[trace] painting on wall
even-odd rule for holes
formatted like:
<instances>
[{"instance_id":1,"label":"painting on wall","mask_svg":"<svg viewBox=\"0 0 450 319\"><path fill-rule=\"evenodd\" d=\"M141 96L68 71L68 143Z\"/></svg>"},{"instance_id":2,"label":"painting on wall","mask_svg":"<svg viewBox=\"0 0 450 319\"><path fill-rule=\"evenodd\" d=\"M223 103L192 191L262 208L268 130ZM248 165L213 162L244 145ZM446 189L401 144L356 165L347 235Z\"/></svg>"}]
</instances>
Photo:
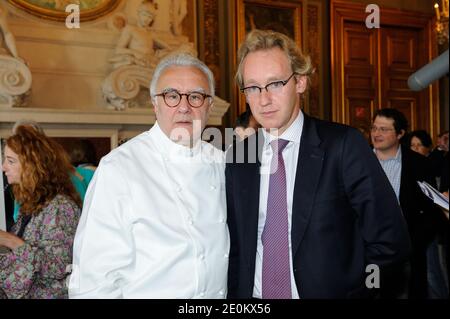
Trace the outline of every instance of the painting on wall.
<instances>
[{"instance_id":1,"label":"painting on wall","mask_svg":"<svg viewBox=\"0 0 450 319\"><path fill-rule=\"evenodd\" d=\"M293 3L277 1L240 0L240 7L239 11L241 20L239 23L240 34L244 37L250 30L257 29L273 30L287 35L293 39L299 44L301 43L301 26L300 22L301 12L301 3Z\"/></svg>"},{"instance_id":2,"label":"painting on wall","mask_svg":"<svg viewBox=\"0 0 450 319\"><path fill-rule=\"evenodd\" d=\"M273 30L285 34L296 41L301 48L302 44L301 16L302 5L300 2L296 3L291 2L275 1L249 0L238 0L238 46L243 42L247 33L254 29ZM244 95L240 95L238 113L244 112L246 108Z\"/></svg>"},{"instance_id":3,"label":"painting on wall","mask_svg":"<svg viewBox=\"0 0 450 319\"><path fill-rule=\"evenodd\" d=\"M80 11L80 21L86 21L96 19L106 14L111 11L119 4L120 0L7 0L13 5L31 14L42 18L59 21L65 21L68 14L65 10L68 5L74 4L79 5Z\"/></svg>"}]
</instances>

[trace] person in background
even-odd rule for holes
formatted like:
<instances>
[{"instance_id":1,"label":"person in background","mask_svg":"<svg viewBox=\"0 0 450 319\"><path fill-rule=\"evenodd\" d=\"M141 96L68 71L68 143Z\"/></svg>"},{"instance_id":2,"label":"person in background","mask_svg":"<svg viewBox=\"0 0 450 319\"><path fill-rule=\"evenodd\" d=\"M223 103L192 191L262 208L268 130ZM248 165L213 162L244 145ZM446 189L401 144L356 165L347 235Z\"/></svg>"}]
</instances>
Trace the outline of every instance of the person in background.
<instances>
[{"instance_id":1,"label":"person in background","mask_svg":"<svg viewBox=\"0 0 450 319\"><path fill-rule=\"evenodd\" d=\"M89 169L95 171L98 164L97 163L95 147L91 141L87 139L79 139L81 140L76 140L70 145L71 149L69 153L72 165L75 167L81 167Z\"/></svg>"},{"instance_id":2,"label":"person in background","mask_svg":"<svg viewBox=\"0 0 450 319\"><path fill-rule=\"evenodd\" d=\"M432 172L433 176L436 180L436 185L440 190L441 178L447 166L448 168L448 157L446 161L446 156L448 153L448 131L444 132L439 135L437 146L433 149L432 146L432 139L430 135L424 130L417 130L408 134L406 139L407 147L409 147L414 151L428 158Z\"/></svg>"},{"instance_id":3,"label":"person in background","mask_svg":"<svg viewBox=\"0 0 450 319\"><path fill-rule=\"evenodd\" d=\"M425 299L429 297L428 286L428 270L436 271L427 264L427 249L438 231L437 225L441 224L442 215L432 201L423 194L417 182L425 181L435 187L435 183L430 164L426 157L411 150L408 145L402 145L401 142L407 132L408 122L402 112L392 108L386 108L375 111L371 131L371 136L375 154L384 170L398 199L404 216L407 222L412 245L412 254L410 260L410 268L397 276L399 283L390 293L392 297L418 299ZM405 284L399 280L409 277ZM443 284L442 278L437 280L438 284Z\"/></svg>"},{"instance_id":4,"label":"person in background","mask_svg":"<svg viewBox=\"0 0 450 319\"><path fill-rule=\"evenodd\" d=\"M97 164L95 149L91 141L85 139L77 140L72 143L69 153L70 159L72 164L75 168L75 173L73 179L73 181L76 187L83 199L83 200L88 187L94 175Z\"/></svg>"},{"instance_id":5,"label":"person in background","mask_svg":"<svg viewBox=\"0 0 450 319\"><path fill-rule=\"evenodd\" d=\"M72 246L81 210L81 201L70 179L70 173L73 169L66 153L61 146L30 126L18 126L12 136L6 139L5 156L2 168L12 188L15 200L19 203L21 208L18 220L9 232L0 231L0 246L6 247L11 251L0 255L0 297L7 298L67 298L66 280L72 261Z\"/></svg>"},{"instance_id":6,"label":"person in background","mask_svg":"<svg viewBox=\"0 0 450 319\"><path fill-rule=\"evenodd\" d=\"M88 169L81 167L74 167L72 166L69 172L71 180L73 184L81 199L81 203L83 203L86 192L91 179L92 179L94 173L92 169ZM14 125L12 129L12 133L16 134L18 126L19 127L25 126L35 130L41 134L45 136L45 133L41 126L36 121L30 120L18 120ZM13 216L14 222L17 222L19 216L20 208L20 204L16 201L14 201L14 209ZM56 142L53 143L57 144Z\"/></svg>"},{"instance_id":7,"label":"person in background","mask_svg":"<svg viewBox=\"0 0 450 319\"><path fill-rule=\"evenodd\" d=\"M409 147L414 151L426 157L428 157L429 156L432 149L432 140L430 135L424 130L417 130L410 133L409 133L408 137L409 143Z\"/></svg>"},{"instance_id":8,"label":"person in background","mask_svg":"<svg viewBox=\"0 0 450 319\"><path fill-rule=\"evenodd\" d=\"M446 179L446 169L448 173L448 167L449 163L448 159L449 137L449 131L445 131L438 135L436 146L432 151L429 156L431 162L435 173L437 183L439 188L448 189L449 189L445 187Z\"/></svg>"},{"instance_id":9,"label":"person in background","mask_svg":"<svg viewBox=\"0 0 450 319\"><path fill-rule=\"evenodd\" d=\"M449 132L448 130L440 133L438 137L438 140L436 149L439 150L446 152L450 151L449 150Z\"/></svg>"}]
</instances>

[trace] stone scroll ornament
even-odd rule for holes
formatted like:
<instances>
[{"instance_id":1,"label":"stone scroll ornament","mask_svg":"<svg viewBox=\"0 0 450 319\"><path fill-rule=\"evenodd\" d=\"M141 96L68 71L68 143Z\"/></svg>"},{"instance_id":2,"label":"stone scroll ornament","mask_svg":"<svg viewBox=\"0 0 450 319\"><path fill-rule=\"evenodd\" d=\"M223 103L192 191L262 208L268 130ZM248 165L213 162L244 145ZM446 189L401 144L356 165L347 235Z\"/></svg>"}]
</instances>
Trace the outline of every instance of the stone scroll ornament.
<instances>
[{"instance_id":1,"label":"stone scroll ornament","mask_svg":"<svg viewBox=\"0 0 450 319\"><path fill-rule=\"evenodd\" d=\"M103 96L110 107L117 110L122 110L138 106L138 102L137 98L140 93L142 88L148 87L151 79L151 72L145 68L138 66L134 66L124 66L112 71L103 83Z\"/></svg>"},{"instance_id":2,"label":"stone scroll ornament","mask_svg":"<svg viewBox=\"0 0 450 319\"><path fill-rule=\"evenodd\" d=\"M4 105L14 107L25 106L28 102L31 91L32 77L30 70L26 64L20 60L11 56L5 55L0 55L0 105Z\"/></svg>"}]
</instances>

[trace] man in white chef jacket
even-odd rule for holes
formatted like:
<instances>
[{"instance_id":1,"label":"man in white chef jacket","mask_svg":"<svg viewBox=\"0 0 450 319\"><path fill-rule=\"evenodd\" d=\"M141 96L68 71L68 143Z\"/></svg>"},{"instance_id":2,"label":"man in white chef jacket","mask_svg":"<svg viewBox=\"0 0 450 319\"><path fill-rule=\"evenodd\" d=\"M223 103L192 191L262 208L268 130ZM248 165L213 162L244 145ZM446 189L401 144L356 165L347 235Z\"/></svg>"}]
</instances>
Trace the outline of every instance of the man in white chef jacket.
<instances>
[{"instance_id":1,"label":"man in white chef jacket","mask_svg":"<svg viewBox=\"0 0 450 319\"><path fill-rule=\"evenodd\" d=\"M152 128L112 151L102 159L86 195L83 211L74 242L74 258L69 286L69 298L225 298L227 293L227 279L229 244L229 236L226 220L226 208L223 153L199 138L206 124L214 94L214 79L212 73L205 64L190 55L180 54L171 56L160 62L156 68L151 83L150 92L156 115L157 121Z\"/></svg>"}]
</instances>

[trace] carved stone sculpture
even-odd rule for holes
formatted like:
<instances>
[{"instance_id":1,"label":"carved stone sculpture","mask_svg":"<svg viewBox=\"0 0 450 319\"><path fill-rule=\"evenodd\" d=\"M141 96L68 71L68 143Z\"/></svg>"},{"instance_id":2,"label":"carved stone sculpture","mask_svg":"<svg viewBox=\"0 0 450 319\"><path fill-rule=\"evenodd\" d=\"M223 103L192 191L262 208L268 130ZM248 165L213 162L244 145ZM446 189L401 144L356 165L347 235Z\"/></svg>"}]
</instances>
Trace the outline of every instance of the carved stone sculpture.
<instances>
[{"instance_id":1,"label":"carved stone sculpture","mask_svg":"<svg viewBox=\"0 0 450 319\"><path fill-rule=\"evenodd\" d=\"M109 61L112 64L113 70L107 77L104 82L102 88L105 101L114 109L121 110L138 105L135 100L140 93L142 87L145 87L151 78L151 72L156 65L159 55L160 57L169 46L163 42L155 39L151 27L157 12L156 6L150 1L142 3L138 8L138 23L136 26L128 24L123 28L115 50L114 55Z\"/></svg>"},{"instance_id":2,"label":"carved stone sculpture","mask_svg":"<svg viewBox=\"0 0 450 319\"><path fill-rule=\"evenodd\" d=\"M154 69L161 58L169 54L176 52L187 52L194 55L197 54L192 43L187 42L187 38L181 36L177 37L173 35L157 35L152 26L154 20L158 12L155 4L151 1L144 1L138 8L138 23L136 26L128 24L123 28L119 39L115 49L114 56L108 61L111 63L113 70L105 79L102 86L103 96L109 107L118 110L122 110L132 107L150 107L150 99L148 89Z\"/></svg>"},{"instance_id":3,"label":"carved stone sculpture","mask_svg":"<svg viewBox=\"0 0 450 319\"><path fill-rule=\"evenodd\" d=\"M0 29L1 33L0 40L0 105L15 106L25 106L30 95L32 78L31 73L28 67L18 54L14 37L10 31L6 20L6 16L2 8L0 6Z\"/></svg>"},{"instance_id":4,"label":"carved stone sculpture","mask_svg":"<svg viewBox=\"0 0 450 319\"><path fill-rule=\"evenodd\" d=\"M181 35L182 33L182 23L187 14L187 0L172 0L171 10L170 14L171 18L171 28L174 35Z\"/></svg>"}]
</instances>

